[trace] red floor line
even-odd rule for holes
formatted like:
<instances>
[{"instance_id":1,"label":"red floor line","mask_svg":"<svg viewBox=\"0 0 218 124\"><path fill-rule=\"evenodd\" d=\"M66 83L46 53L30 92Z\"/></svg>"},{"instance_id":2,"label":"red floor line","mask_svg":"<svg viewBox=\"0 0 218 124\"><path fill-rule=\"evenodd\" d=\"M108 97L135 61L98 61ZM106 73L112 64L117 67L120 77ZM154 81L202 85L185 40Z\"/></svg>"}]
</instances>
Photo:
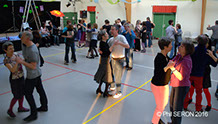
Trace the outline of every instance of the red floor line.
<instances>
[{"instance_id":1,"label":"red floor line","mask_svg":"<svg viewBox=\"0 0 218 124\"><path fill-rule=\"evenodd\" d=\"M42 82L56 78L70 73L75 72L73 71L69 71L71 72L67 72L53 77L43 80L42 81Z\"/></svg>"},{"instance_id":2,"label":"red floor line","mask_svg":"<svg viewBox=\"0 0 218 124\"><path fill-rule=\"evenodd\" d=\"M75 72L81 73L86 75L93 76L94 76L94 75L87 73L76 70L66 67L53 63L45 61L46 63L50 64L63 68L71 70ZM152 93L152 91L140 88L130 85L124 83L120 83L123 85L134 88L148 92ZM216 111L218 111L218 109L214 108L210 108ZM203 106L205 107L204 104ZM193 104L195 104L194 102Z\"/></svg>"},{"instance_id":3,"label":"red floor line","mask_svg":"<svg viewBox=\"0 0 218 124\"><path fill-rule=\"evenodd\" d=\"M10 91L0 94L0 96L3 95L10 93L12 91Z\"/></svg>"},{"instance_id":4,"label":"red floor line","mask_svg":"<svg viewBox=\"0 0 218 124\"><path fill-rule=\"evenodd\" d=\"M130 85L124 83L120 83L123 85L137 89L149 92L153 92L152 91L141 88L140 88Z\"/></svg>"},{"instance_id":5,"label":"red floor line","mask_svg":"<svg viewBox=\"0 0 218 124\"><path fill-rule=\"evenodd\" d=\"M87 73L76 70L70 68L60 65L46 61L45 62L49 64L50 64L63 68L74 71L80 73L91 76L95 76L94 75Z\"/></svg>"},{"instance_id":6,"label":"red floor line","mask_svg":"<svg viewBox=\"0 0 218 124\"><path fill-rule=\"evenodd\" d=\"M69 71L71 72L67 72L53 77L43 80L42 81L42 82L46 82L45 81L53 79L67 74L74 72L75 71ZM0 94L0 96L10 93L12 91L7 91L7 92Z\"/></svg>"}]
</instances>

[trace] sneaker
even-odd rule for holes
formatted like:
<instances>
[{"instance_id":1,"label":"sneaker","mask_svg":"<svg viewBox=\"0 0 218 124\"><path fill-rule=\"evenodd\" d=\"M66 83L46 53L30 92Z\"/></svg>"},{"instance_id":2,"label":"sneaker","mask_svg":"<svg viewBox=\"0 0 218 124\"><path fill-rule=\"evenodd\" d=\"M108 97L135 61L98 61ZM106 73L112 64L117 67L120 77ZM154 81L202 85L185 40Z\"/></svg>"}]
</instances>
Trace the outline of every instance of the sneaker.
<instances>
[{"instance_id":1,"label":"sneaker","mask_svg":"<svg viewBox=\"0 0 218 124\"><path fill-rule=\"evenodd\" d=\"M8 110L7 113L9 116L13 118L17 116L12 112L14 111Z\"/></svg>"},{"instance_id":2,"label":"sneaker","mask_svg":"<svg viewBox=\"0 0 218 124\"><path fill-rule=\"evenodd\" d=\"M112 97L115 98L120 98L122 95L122 93L117 93Z\"/></svg>"},{"instance_id":3,"label":"sneaker","mask_svg":"<svg viewBox=\"0 0 218 124\"><path fill-rule=\"evenodd\" d=\"M205 111L210 111L211 110L211 106L209 106L207 105L205 109Z\"/></svg>"},{"instance_id":4,"label":"sneaker","mask_svg":"<svg viewBox=\"0 0 218 124\"><path fill-rule=\"evenodd\" d=\"M23 108L18 108L18 112L28 112L29 110L29 109L22 107Z\"/></svg>"}]
</instances>

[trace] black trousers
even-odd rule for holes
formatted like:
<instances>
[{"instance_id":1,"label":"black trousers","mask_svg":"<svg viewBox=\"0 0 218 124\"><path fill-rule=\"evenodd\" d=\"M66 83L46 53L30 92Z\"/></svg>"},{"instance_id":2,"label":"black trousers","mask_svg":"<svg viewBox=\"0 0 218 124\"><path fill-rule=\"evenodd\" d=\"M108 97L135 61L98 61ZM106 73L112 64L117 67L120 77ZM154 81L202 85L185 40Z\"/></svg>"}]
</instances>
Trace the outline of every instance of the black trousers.
<instances>
[{"instance_id":1,"label":"black trousers","mask_svg":"<svg viewBox=\"0 0 218 124\"><path fill-rule=\"evenodd\" d=\"M182 120L181 116L179 116L176 114L173 113L176 112L174 113L182 112L183 110L183 106L184 100L186 96L186 95L189 91L189 87L187 86L183 87L172 87L170 97L170 110L172 113L171 120L172 118L172 124L181 124L181 120Z\"/></svg>"},{"instance_id":2,"label":"black trousers","mask_svg":"<svg viewBox=\"0 0 218 124\"><path fill-rule=\"evenodd\" d=\"M68 56L70 48L71 48L72 55L71 56L71 60L77 61L75 52L76 50L75 49L75 45L74 41L69 41L67 40L65 44L65 60L68 64L69 62L69 56Z\"/></svg>"},{"instance_id":3,"label":"black trousers","mask_svg":"<svg viewBox=\"0 0 218 124\"><path fill-rule=\"evenodd\" d=\"M37 110L35 102L33 95L34 88L36 88L37 91L40 97L41 108L42 107L46 107L47 109L48 105L47 107L48 102L47 97L42 84L41 77L40 75L39 77L32 79L26 79L25 84L25 96L27 101L30 106L31 111L31 115L37 115Z\"/></svg>"},{"instance_id":4,"label":"black trousers","mask_svg":"<svg viewBox=\"0 0 218 124\"><path fill-rule=\"evenodd\" d=\"M136 37L135 42L135 50L141 51L141 48L140 39L137 39Z\"/></svg>"}]
</instances>

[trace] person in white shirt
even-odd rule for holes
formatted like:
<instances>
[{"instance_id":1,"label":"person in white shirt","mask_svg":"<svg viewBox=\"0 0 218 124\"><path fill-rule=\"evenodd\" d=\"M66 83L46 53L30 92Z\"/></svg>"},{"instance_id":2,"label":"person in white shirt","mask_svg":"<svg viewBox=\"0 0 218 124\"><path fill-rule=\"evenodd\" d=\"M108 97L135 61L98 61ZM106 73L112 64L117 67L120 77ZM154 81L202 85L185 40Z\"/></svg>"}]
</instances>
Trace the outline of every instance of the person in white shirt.
<instances>
[{"instance_id":1,"label":"person in white shirt","mask_svg":"<svg viewBox=\"0 0 218 124\"><path fill-rule=\"evenodd\" d=\"M123 66L125 55L125 48L130 48L130 47L126 39L123 35L119 35L118 32L119 28L118 25L113 25L111 28L111 35L114 37L112 37L108 40L108 44L110 47L111 54L112 60L111 60L113 72L114 78L115 79L115 83L114 83L111 84L111 90L115 90L115 84L116 83L116 94L112 97L117 98L118 98L122 96L121 89L121 83Z\"/></svg>"}]
</instances>

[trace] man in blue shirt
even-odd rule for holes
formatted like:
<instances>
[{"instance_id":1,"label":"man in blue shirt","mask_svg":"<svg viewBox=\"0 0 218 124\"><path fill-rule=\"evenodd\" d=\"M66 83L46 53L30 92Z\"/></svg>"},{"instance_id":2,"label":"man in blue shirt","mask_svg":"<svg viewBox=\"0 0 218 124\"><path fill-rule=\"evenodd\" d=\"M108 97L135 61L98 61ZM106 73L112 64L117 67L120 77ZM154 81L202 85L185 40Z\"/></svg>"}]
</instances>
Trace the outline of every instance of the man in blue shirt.
<instances>
[{"instance_id":1,"label":"man in blue shirt","mask_svg":"<svg viewBox=\"0 0 218 124\"><path fill-rule=\"evenodd\" d=\"M173 56L176 56L174 55L175 47L175 35L177 32L175 27L173 27L174 23L173 20L170 20L168 21L169 25L166 29L166 37L167 37L172 40L172 46L173 46L171 50L169 58L171 58L172 60Z\"/></svg>"},{"instance_id":2,"label":"man in blue shirt","mask_svg":"<svg viewBox=\"0 0 218 124\"><path fill-rule=\"evenodd\" d=\"M125 23L124 26L125 29L122 34L124 35L127 40L130 47L130 48L127 49L126 47L125 51L126 63L127 65L126 66L127 70L131 70L133 67L133 51L135 46L134 45L134 40L136 36L133 30L130 29L130 25L129 23Z\"/></svg>"}]
</instances>

